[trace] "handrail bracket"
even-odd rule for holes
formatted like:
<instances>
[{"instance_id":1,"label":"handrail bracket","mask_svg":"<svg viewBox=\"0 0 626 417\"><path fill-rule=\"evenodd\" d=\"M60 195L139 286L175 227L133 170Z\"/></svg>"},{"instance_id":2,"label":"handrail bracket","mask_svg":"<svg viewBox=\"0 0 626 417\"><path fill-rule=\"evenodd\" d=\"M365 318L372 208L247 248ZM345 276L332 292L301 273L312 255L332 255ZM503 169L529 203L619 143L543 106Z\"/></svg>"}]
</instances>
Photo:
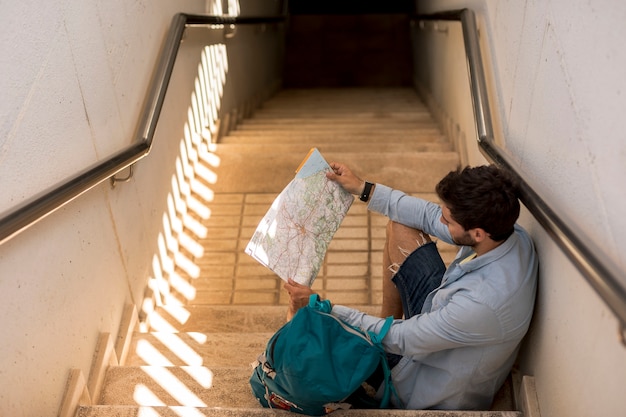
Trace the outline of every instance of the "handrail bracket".
<instances>
[{"instance_id":1,"label":"handrail bracket","mask_svg":"<svg viewBox=\"0 0 626 417\"><path fill-rule=\"evenodd\" d=\"M134 174L134 164L131 164L128 168L128 173L126 177L117 178L117 174L116 174L110 177L110 181L112 189L113 188L115 188L116 184L119 183L125 183L129 182L132 178Z\"/></svg>"}]
</instances>

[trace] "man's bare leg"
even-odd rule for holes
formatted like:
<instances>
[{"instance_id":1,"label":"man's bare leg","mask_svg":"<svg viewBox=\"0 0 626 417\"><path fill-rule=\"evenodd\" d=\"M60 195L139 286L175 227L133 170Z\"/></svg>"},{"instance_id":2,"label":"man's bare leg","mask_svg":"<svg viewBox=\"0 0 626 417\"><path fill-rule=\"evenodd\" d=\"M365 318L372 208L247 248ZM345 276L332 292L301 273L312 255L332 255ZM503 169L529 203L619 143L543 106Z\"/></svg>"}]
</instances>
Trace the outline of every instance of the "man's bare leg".
<instances>
[{"instance_id":1,"label":"man's bare leg","mask_svg":"<svg viewBox=\"0 0 626 417\"><path fill-rule=\"evenodd\" d=\"M385 317L392 316L396 318L403 318L403 313L402 302L398 291L391 279L409 254L419 247L431 241L430 237L422 231L408 227L392 221L389 221L386 232L386 239L383 251L383 297L381 313L381 317Z\"/></svg>"}]
</instances>

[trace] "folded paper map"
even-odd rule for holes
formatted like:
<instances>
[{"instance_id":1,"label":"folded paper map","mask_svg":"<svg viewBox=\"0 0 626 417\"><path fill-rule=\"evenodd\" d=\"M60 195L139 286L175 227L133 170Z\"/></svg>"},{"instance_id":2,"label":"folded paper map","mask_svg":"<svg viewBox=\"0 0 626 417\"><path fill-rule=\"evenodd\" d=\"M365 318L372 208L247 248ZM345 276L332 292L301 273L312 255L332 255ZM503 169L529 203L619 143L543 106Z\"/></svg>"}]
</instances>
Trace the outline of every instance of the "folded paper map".
<instances>
[{"instance_id":1,"label":"folded paper map","mask_svg":"<svg viewBox=\"0 0 626 417\"><path fill-rule=\"evenodd\" d=\"M304 285L311 286L321 267L329 244L354 200L353 196L336 183L326 178L326 173L332 169L317 149L313 148L299 167L294 178L278 196L258 226L252 238L244 251L286 281L290 278Z\"/></svg>"}]
</instances>

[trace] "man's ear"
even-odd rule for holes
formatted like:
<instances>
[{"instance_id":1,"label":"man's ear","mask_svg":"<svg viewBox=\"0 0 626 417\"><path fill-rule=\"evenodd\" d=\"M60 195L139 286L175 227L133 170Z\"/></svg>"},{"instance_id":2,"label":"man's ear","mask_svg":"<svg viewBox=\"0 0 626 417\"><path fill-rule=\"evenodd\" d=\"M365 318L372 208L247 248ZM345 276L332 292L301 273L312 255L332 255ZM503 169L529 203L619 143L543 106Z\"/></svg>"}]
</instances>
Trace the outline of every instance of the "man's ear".
<instances>
[{"instance_id":1,"label":"man's ear","mask_svg":"<svg viewBox=\"0 0 626 417\"><path fill-rule=\"evenodd\" d=\"M484 229L480 228L474 228L469 231L471 236L472 236L477 243L479 243L490 237L489 235Z\"/></svg>"}]
</instances>

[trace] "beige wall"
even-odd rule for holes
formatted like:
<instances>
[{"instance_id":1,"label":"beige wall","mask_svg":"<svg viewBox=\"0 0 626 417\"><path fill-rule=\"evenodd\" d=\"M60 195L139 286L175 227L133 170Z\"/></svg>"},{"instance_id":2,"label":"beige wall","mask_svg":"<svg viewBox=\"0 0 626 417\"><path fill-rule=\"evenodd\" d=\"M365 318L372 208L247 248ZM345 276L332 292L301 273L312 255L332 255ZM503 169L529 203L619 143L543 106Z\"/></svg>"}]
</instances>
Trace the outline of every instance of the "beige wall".
<instances>
[{"instance_id":1,"label":"beige wall","mask_svg":"<svg viewBox=\"0 0 626 417\"><path fill-rule=\"evenodd\" d=\"M87 377L100 331L116 335L125 303L135 303L141 309L146 284L172 259L163 259L159 238L166 234L164 226L180 145L184 135L205 43L219 42L224 48L220 64L231 72L222 81L221 94L213 94L224 113L268 85L278 83L281 32L270 29L259 31L248 27L227 41L220 30L190 33L180 51L151 153L136 165L133 180L112 188L107 181L0 246L0 319L2 334L0 345L0 416L56 416L70 369L79 368ZM173 16L178 12L199 13L218 10L217 3L202 0L114 2L0 2L0 89L3 93L0 109L0 213L131 143L157 57ZM267 1L271 9L279 9L277 1ZM240 68L256 68L253 77ZM242 46L243 39L258 40L247 46Z\"/></svg>"},{"instance_id":2,"label":"beige wall","mask_svg":"<svg viewBox=\"0 0 626 417\"><path fill-rule=\"evenodd\" d=\"M624 249L618 238L626 233L626 200L621 183L626 172L626 147L620 126L626 104L626 83L621 70L626 64L626 54L622 47L626 32L623 21L626 16L626 5L608 1L595 2L554 0L548 1L473 1L440 0L417 2L422 12L470 7L477 13L484 55L491 61L492 105L503 134L497 138L518 163L526 179L553 208L591 243L607 261L626 271ZM539 288L535 318L519 360L523 373L535 376L542 416L622 415L623 411L622 391L626 383L626 349L618 340L618 321L543 230L526 212L521 221L532 233L541 259ZM443 120L468 147L467 163L475 164L484 162L475 149L475 134L465 88L461 86L467 79L462 53L463 45L454 24L443 23L439 30L421 35L430 45L422 58L426 66L417 73L425 81Z\"/></svg>"}]
</instances>

